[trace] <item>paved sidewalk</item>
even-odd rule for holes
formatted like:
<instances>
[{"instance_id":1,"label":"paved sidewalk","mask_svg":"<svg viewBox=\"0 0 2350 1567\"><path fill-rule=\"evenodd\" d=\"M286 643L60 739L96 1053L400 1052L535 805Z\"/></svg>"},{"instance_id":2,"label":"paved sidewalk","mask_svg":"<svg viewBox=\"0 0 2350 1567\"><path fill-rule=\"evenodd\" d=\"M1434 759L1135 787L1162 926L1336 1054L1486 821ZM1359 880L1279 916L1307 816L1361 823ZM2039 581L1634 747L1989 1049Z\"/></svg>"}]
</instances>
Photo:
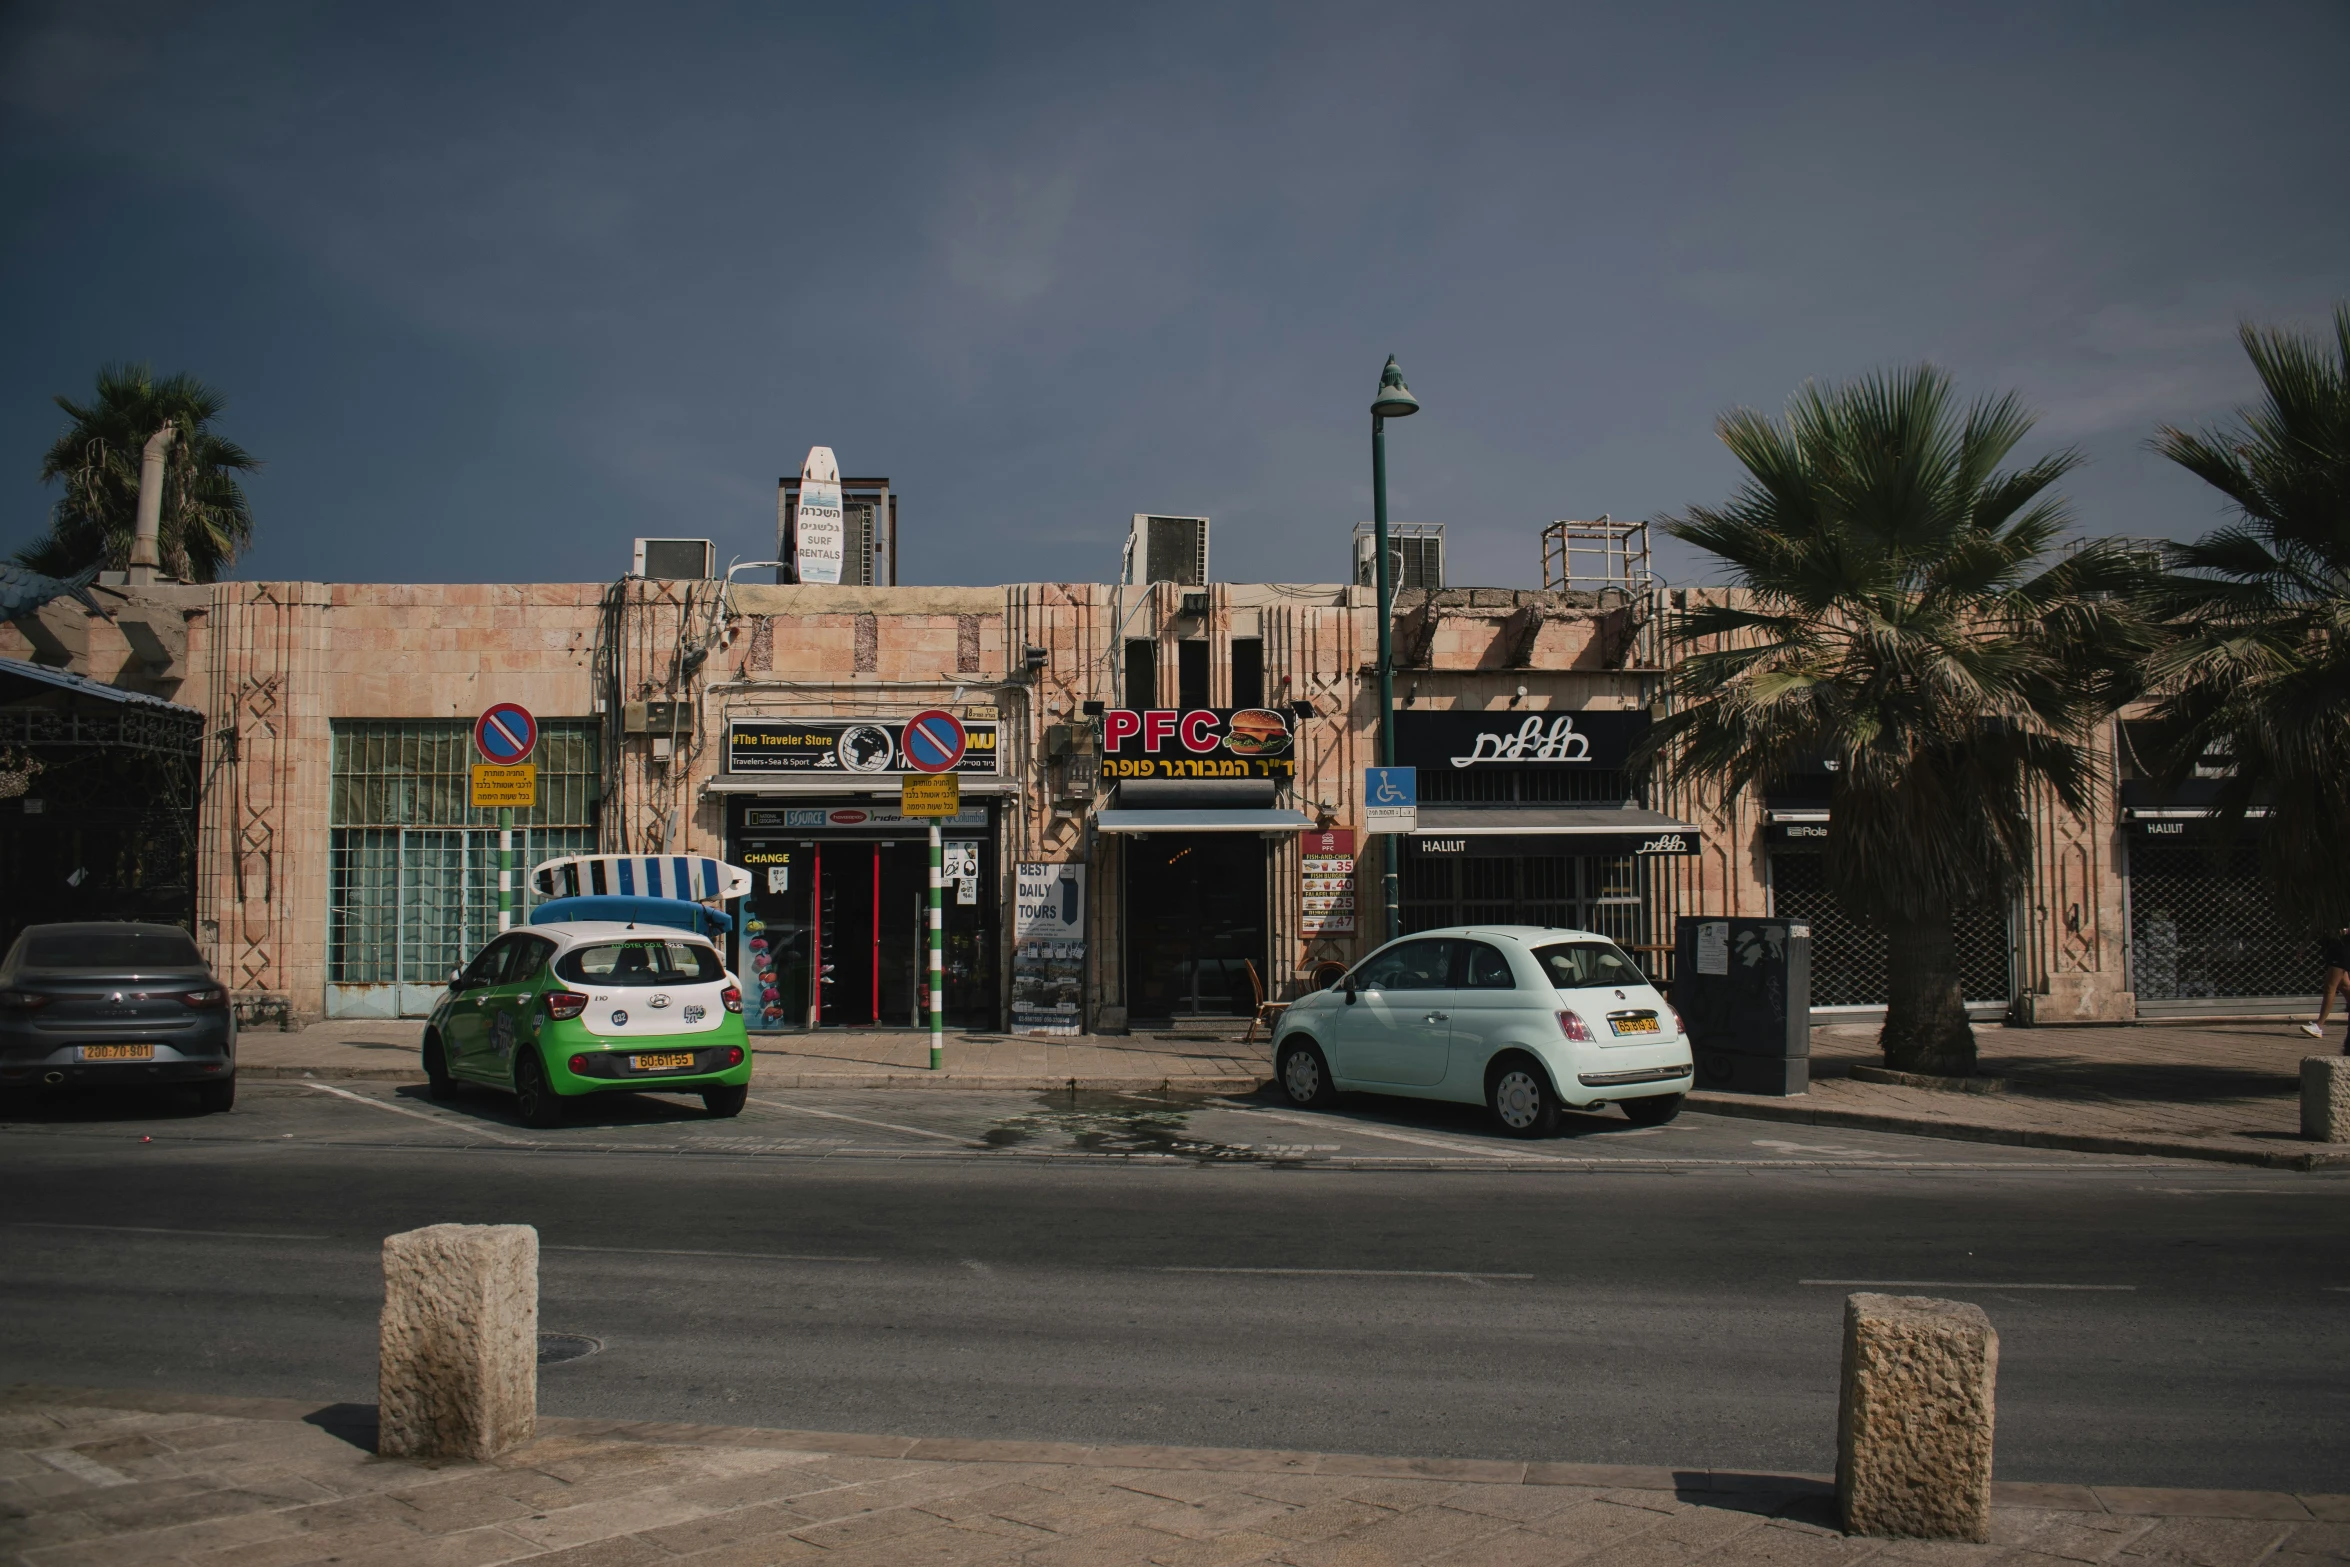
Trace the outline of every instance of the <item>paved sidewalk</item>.
<instances>
[{"instance_id":1,"label":"paved sidewalk","mask_svg":"<svg viewBox=\"0 0 2350 1567\"><path fill-rule=\"evenodd\" d=\"M905 1567L1196 1567L1389 1567L1438 1562L1461 1567L1808 1564L2301 1563L2350 1562L2350 1496L1998 1485L1991 1544L1979 1546L1848 1538L1832 1527L1832 1493L1821 1477L1529 1463L904 1438L573 1420L543 1420L540 1439L495 1463L425 1464L372 1457L373 1410L364 1406L15 1389L0 1404L0 1559L27 1567L141 1567L161 1563L251 1567L487 1567L491 1564Z\"/></svg>"},{"instance_id":2,"label":"paved sidewalk","mask_svg":"<svg viewBox=\"0 0 2350 1567\"><path fill-rule=\"evenodd\" d=\"M2190 1157L2285 1168L2350 1165L2350 1146L2314 1145L2299 1138L2298 1082L2301 1057L2342 1048L2338 1032L2318 1042L2277 1021L2032 1028L1978 1027L1982 1073L2005 1081L2006 1092L1968 1095L1851 1078L1852 1066L1878 1064L1874 1025L1830 1025L1814 1030L1812 1092L1790 1100L1700 1091L1691 1108L1740 1117L2092 1152ZM1060 1038L949 1033L943 1072L928 1071L928 1034L905 1030L825 1030L813 1034L753 1036L762 1088L970 1088L1002 1091L1255 1092L1272 1080L1269 1042L1232 1029ZM341 1021L283 1034L263 1027L240 1036L240 1070L257 1077L353 1077L417 1081L420 1021Z\"/></svg>"}]
</instances>

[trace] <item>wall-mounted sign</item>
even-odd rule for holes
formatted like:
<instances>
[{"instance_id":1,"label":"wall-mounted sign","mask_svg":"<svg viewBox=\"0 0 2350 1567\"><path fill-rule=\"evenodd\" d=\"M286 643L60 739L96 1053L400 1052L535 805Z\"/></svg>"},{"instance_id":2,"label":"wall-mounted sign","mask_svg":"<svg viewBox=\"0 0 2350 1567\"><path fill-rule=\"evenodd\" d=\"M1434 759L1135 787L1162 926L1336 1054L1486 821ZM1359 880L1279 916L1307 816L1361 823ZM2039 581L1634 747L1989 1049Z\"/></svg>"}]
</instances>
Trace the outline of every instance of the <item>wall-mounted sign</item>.
<instances>
[{"instance_id":1,"label":"wall-mounted sign","mask_svg":"<svg viewBox=\"0 0 2350 1567\"><path fill-rule=\"evenodd\" d=\"M1310 937L1353 933L1355 929L1355 832L1349 828L1307 832L1300 834L1303 893L1302 933Z\"/></svg>"},{"instance_id":2,"label":"wall-mounted sign","mask_svg":"<svg viewBox=\"0 0 2350 1567\"><path fill-rule=\"evenodd\" d=\"M803 464L800 488L794 510L794 548L798 582L810 584L838 584L842 579L845 537L843 505L837 464L831 448L813 446Z\"/></svg>"},{"instance_id":3,"label":"wall-mounted sign","mask_svg":"<svg viewBox=\"0 0 2350 1567\"><path fill-rule=\"evenodd\" d=\"M727 771L738 774L812 774L886 781L914 771L901 749L906 719L869 719L735 719L727 724ZM998 725L991 721L964 722L966 748L952 768L956 773L996 773Z\"/></svg>"},{"instance_id":4,"label":"wall-mounted sign","mask_svg":"<svg viewBox=\"0 0 2350 1567\"><path fill-rule=\"evenodd\" d=\"M1417 828L1418 792L1416 767L1368 767L1365 772L1364 823L1366 830L1374 833L1409 834Z\"/></svg>"},{"instance_id":5,"label":"wall-mounted sign","mask_svg":"<svg viewBox=\"0 0 2350 1567\"><path fill-rule=\"evenodd\" d=\"M1430 771L1466 770L1500 766L1611 770L1623 768L1634 745L1646 734L1652 723L1648 711L1540 711L1508 709L1477 711L1401 711L1396 714L1396 761Z\"/></svg>"},{"instance_id":6,"label":"wall-mounted sign","mask_svg":"<svg viewBox=\"0 0 2350 1567\"><path fill-rule=\"evenodd\" d=\"M824 831L924 828L931 824L929 819L907 815L898 810L879 807L815 806L752 808L744 812L745 829ZM988 823L985 806L966 805L950 819L939 823L943 826L984 828Z\"/></svg>"},{"instance_id":7,"label":"wall-mounted sign","mask_svg":"<svg viewBox=\"0 0 2350 1567\"><path fill-rule=\"evenodd\" d=\"M1496 834L1425 832L1403 839L1407 854L1451 858L1518 858L1532 856L1680 857L1700 854L1703 837L1694 830L1663 828L1618 833L1586 834Z\"/></svg>"},{"instance_id":8,"label":"wall-mounted sign","mask_svg":"<svg viewBox=\"0 0 2350 1567\"><path fill-rule=\"evenodd\" d=\"M1775 843L1824 845L1830 834L1830 823L1825 821L1771 823L1766 825L1766 840Z\"/></svg>"},{"instance_id":9,"label":"wall-mounted sign","mask_svg":"<svg viewBox=\"0 0 2350 1567\"><path fill-rule=\"evenodd\" d=\"M1289 778L1295 774L1293 716L1272 707L1235 709L1111 709L1103 714L1104 777L1116 779L1187 778Z\"/></svg>"}]
</instances>

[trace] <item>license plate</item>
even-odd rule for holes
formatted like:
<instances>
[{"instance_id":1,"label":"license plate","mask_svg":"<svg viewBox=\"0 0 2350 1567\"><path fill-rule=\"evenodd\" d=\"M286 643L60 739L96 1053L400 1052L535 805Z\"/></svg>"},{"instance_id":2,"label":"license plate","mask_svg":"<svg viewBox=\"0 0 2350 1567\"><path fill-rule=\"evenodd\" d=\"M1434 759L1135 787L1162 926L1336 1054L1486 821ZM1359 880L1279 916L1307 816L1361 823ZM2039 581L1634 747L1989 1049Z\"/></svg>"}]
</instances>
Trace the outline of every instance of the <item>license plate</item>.
<instances>
[{"instance_id":1,"label":"license plate","mask_svg":"<svg viewBox=\"0 0 2350 1567\"><path fill-rule=\"evenodd\" d=\"M118 1044L114 1045L94 1045L81 1047L81 1058L85 1061L149 1060L154 1059L154 1046L150 1044Z\"/></svg>"},{"instance_id":2,"label":"license plate","mask_svg":"<svg viewBox=\"0 0 2350 1567\"><path fill-rule=\"evenodd\" d=\"M632 1069L641 1071L648 1070L665 1070L693 1066L694 1054L690 1051L678 1052L650 1053L631 1055L630 1062Z\"/></svg>"},{"instance_id":3,"label":"license plate","mask_svg":"<svg viewBox=\"0 0 2350 1567\"><path fill-rule=\"evenodd\" d=\"M1613 1033L1619 1036L1643 1034L1654 1034L1659 1032L1659 1022L1655 1017L1610 1018L1610 1025Z\"/></svg>"}]
</instances>

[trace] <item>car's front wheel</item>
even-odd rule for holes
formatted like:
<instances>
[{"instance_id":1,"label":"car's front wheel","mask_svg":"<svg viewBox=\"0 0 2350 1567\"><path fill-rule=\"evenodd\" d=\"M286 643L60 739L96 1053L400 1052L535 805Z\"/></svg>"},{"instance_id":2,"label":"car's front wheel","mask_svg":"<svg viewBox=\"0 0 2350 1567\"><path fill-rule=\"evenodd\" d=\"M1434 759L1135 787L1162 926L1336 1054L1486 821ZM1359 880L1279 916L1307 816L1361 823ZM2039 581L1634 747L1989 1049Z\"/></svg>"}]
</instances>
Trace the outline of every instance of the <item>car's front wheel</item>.
<instances>
[{"instance_id":1,"label":"car's front wheel","mask_svg":"<svg viewBox=\"0 0 2350 1567\"><path fill-rule=\"evenodd\" d=\"M428 1096L437 1101L448 1101L457 1097L458 1085L449 1069L445 1047L438 1033L427 1033L422 1048L422 1064L427 1080Z\"/></svg>"},{"instance_id":2,"label":"car's front wheel","mask_svg":"<svg viewBox=\"0 0 2350 1567\"><path fill-rule=\"evenodd\" d=\"M1619 1102L1628 1119L1635 1125L1644 1126L1662 1125L1673 1120L1681 1111L1686 1097L1681 1094L1666 1094L1624 1100Z\"/></svg>"},{"instance_id":3,"label":"car's front wheel","mask_svg":"<svg viewBox=\"0 0 2350 1567\"><path fill-rule=\"evenodd\" d=\"M701 1097L707 1114L716 1118L731 1118L739 1115L745 1106L748 1094L748 1085L731 1085L702 1090Z\"/></svg>"},{"instance_id":4,"label":"car's front wheel","mask_svg":"<svg viewBox=\"0 0 2350 1567\"><path fill-rule=\"evenodd\" d=\"M1277 1059L1277 1077L1284 1094L1292 1104L1302 1108L1328 1109L1335 1105L1338 1097L1325 1059L1317 1046L1309 1040L1293 1037L1282 1046Z\"/></svg>"},{"instance_id":5,"label":"car's front wheel","mask_svg":"<svg viewBox=\"0 0 2350 1567\"><path fill-rule=\"evenodd\" d=\"M543 1064L533 1049L518 1051L515 1076L517 1107L521 1120L529 1127L544 1129L559 1126L564 1118L564 1105L548 1081Z\"/></svg>"},{"instance_id":6,"label":"car's front wheel","mask_svg":"<svg viewBox=\"0 0 2350 1567\"><path fill-rule=\"evenodd\" d=\"M1488 1074L1487 1105L1496 1127L1508 1136L1531 1139L1555 1136L1560 1124L1560 1106L1550 1082L1540 1066L1527 1056L1510 1056L1497 1063Z\"/></svg>"}]
</instances>

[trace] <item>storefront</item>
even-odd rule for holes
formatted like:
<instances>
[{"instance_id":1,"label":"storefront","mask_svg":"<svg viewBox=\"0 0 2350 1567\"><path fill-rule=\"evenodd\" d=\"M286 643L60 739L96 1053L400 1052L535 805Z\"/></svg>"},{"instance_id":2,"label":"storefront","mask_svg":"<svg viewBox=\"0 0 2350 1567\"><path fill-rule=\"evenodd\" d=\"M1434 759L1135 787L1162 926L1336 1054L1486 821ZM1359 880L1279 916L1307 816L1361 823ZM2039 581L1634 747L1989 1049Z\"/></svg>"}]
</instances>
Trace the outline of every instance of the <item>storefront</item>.
<instances>
[{"instance_id":1,"label":"storefront","mask_svg":"<svg viewBox=\"0 0 2350 1567\"><path fill-rule=\"evenodd\" d=\"M2263 808L2252 805L2241 822L2220 818L2216 809L2229 772L2220 758L2168 788L2143 773L2135 723L2123 723L2121 795L2131 982L2141 1015L2194 1014L2214 1009L2264 1011L2306 1006L2321 977L2322 965L2315 941L2280 918L2272 883L2262 867L2266 823Z\"/></svg>"},{"instance_id":2,"label":"storefront","mask_svg":"<svg viewBox=\"0 0 2350 1567\"><path fill-rule=\"evenodd\" d=\"M1458 925L1522 924L1595 930L1632 949L1669 947L1670 932L1656 929L1651 894L1654 861L1698 854L1703 842L1700 828L1635 803L1625 783L1625 761L1650 724L1647 712L1453 711L1397 714L1397 762L1419 770L1419 826L1404 842L1399 867L1401 918L1404 932Z\"/></svg>"},{"instance_id":3,"label":"storefront","mask_svg":"<svg viewBox=\"0 0 2350 1567\"><path fill-rule=\"evenodd\" d=\"M727 858L752 872L752 889L738 907L732 959L746 990L746 1019L755 1031L781 1031L823 1027L926 1026L928 830L933 820L900 812L902 717L794 719L736 718L727 724L727 770L710 787L727 797ZM971 745L959 772L965 795L959 814L939 821L944 845L945 1016L950 1027L999 1027L1001 886L995 721L965 719Z\"/></svg>"},{"instance_id":4,"label":"storefront","mask_svg":"<svg viewBox=\"0 0 2350 1567\"><path fill-rule=\"evenodd\" d=\"M1102 715L1103 777L1116 783L1112 804L1096 813L1095 828L1120 859L1118 918L1128 1017L1133 1025L1148 1026L1198 1018L1250 1016L1259 993L1272 994L1273 867L1279 854L1315 822L1284 802L1295 774L1296 713L1259 706L1241 709L1107 709Z\"/></svg>"}]
</instances>

